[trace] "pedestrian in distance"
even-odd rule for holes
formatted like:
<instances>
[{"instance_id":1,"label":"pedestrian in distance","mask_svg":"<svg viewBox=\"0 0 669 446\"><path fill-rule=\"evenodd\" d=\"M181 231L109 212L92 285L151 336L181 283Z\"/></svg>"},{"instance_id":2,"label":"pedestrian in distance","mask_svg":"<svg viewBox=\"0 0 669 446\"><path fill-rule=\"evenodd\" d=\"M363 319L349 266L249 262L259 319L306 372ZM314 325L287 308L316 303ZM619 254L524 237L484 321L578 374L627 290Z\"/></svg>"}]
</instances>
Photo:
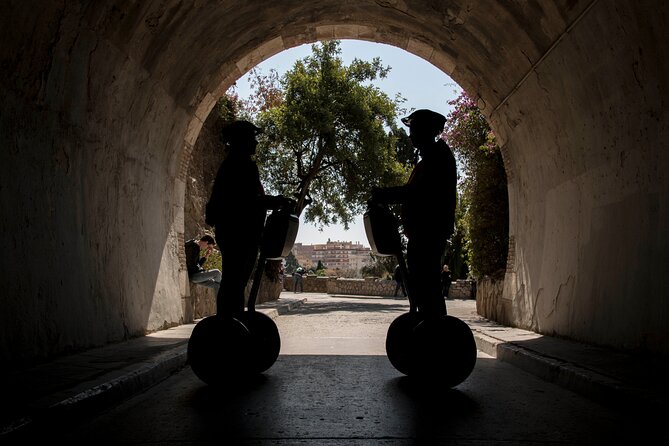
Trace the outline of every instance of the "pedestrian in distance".
<instances>
[{"instance_id":1,"label":"pedestrian in distance","mask_svg":"<svg viewBox=\"0 0 669 446\"><path fill-rule=\"evenodd\" d=\"M404 297L406 297L407 293L405 288L404 283L401 272L400 265L398 264L395 268L393 275L393 280L395 280L396 284L394 295L396 298L400 289L401 289Z\"/></svg>"},{"instance_id":2,"label":"pedestrian in distance","mask_svg":"<svg viewBox=\"0 0 669 446\"><path fill-rule=\"evenodd\" d=\"M451 273L448 264L444 264L441 274L442 295L444 299L448 298L449 294L449 290L451 285L452 279Z\"/></svg>"},{"instance_id":3,"label":"pedestrian in distance","mask_svg":"<svg viewBox=\"0 0 669 446\"><path fill-rule=\"evenodd\" d=\"M303 280L304 270L302 267L298 267L295 271L293 275L294 284L293 285L293 289L294 293L297 293L299 288L299 292L303 292Z\"/></svg>"}]
</instances>

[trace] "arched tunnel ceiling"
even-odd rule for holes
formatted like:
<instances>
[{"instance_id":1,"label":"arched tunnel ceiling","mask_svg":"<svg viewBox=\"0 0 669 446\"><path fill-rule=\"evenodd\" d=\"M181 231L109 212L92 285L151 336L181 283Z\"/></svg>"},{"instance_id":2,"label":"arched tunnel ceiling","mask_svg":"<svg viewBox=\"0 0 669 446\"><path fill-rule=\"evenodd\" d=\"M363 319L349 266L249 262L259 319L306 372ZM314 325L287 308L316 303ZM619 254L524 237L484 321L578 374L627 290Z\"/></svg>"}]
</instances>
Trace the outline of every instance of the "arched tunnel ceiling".
<instances>
[{"instance_id":1,"label":"arched tunnel ceiling","mask_svg":"<svg viewBox=\"0 0 669 446\"><path fill-rule=\"evenodd\" d=\"M16 21L28 24L22 31L29 33L32 44L23 46L19 52L4 55L16 66L21 83L14 85L15 89L28 90L41 101L46 94L44 72L34 69L25 56L27 52L37 60L50 57L58 47L70 52L85 39L92 39L90 57L94 57L102 39L116 46L119 54L146 70L146 77L159 84L184 110L195 110L196 120L190 123L185 139L187 145L192 146L202 123L218 97L244 73L265 59L283 50L302 44L328 39L360 39L393 45L425 59L449 75L470 94L478 98L480 108L489 118L560 40L599 0L566 0L546 2L416 1L387 0L361 1L322 0L315 3L290 0L267 2L260 0L243 1L172 1L156 2L108 2L83 6L76 3L35 3L34 8L27 6L13 15ZM12 27L2 30L9 42L17 38ZM500 131L498 137L503 145L505 132ZM44 33L32 33L31 29L43 29ZM116 89L120 82L112 79ZM26 11L40 11L34 15Z\"/></svg>"},{"instance_id":2,"label":"arched tunnel ceiling","mask_svg":"<svg viewBox=\"0 0 669 446\"><path fill-rule=\"evenodd\" d=\"M331 1L305 2L292 0L276 2L253 1L239 2L232 1L166 2L150 5L137 3L134 8L143 10L115 12L113 7L103 20L118 19L122 25L113 29L120 45L129 46L129 54L150 72L169 83L165 86L183 106L199 107L198 116L203 117L213 104L212 99L219 96L238 78L261 61L287 48L319 40L352 38L394 45L427 60L448 74L471 94L480 98L480 106L487 115L496 108L561 37L597 1L517 2L444 1ZM201 107L198 102L208 92L211 96Z\"/></svg>"}]
</instances>

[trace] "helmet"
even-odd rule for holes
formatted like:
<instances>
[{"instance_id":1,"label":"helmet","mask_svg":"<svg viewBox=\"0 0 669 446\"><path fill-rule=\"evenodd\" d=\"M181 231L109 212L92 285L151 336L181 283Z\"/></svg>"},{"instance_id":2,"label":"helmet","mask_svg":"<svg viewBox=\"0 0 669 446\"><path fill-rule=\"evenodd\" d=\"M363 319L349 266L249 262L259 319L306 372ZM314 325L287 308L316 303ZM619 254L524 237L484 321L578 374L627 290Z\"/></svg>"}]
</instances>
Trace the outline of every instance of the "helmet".
<instances>
[{"instance_id":1,"label":"helmet","mask_svg":"<svg viewBox=\"0 0 669 446\"><path fill-rule=\"evenodd\" d=\"M245 120L237 120L239 121L234 121L226 125L222 130L222 138L225 143L228 143L247 136L255 136L262 133L262 129L256 126L250 122Z\"/></svg>"},{"instance_id":2,"label":"helmet","mask_svg":"<svg viewBox=\"0 0 669 446\"><path fill-rule=\"evenodd\" d=\"M426 109L420 109L415 111L408 116L401 119L402 122L407 126L414 129L419 128L429 130L435 133L434 135L440 134L443 130L447 119L442 114Z\"/></svg>"}]
</instances>

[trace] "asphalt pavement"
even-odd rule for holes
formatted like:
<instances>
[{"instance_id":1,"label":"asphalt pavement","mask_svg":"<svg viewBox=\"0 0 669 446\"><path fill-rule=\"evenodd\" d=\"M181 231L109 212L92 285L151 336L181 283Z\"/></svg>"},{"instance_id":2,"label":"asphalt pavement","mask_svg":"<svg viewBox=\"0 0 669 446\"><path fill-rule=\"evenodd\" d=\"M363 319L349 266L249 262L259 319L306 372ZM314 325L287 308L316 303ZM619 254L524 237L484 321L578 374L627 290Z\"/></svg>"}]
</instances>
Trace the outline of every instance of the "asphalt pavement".
<instances>
[{"instance_id":1,"label":"asphalt pavement","mask_svg":"<svg viewBox=\"0 0 669 446\"><path fill-rule=\"evenodd\" d=\"M5 388L0 416L0 438L37 426L42 420L93 412L112 406L156 384L186 366L186 346L195 324L186 324L138 338L58 358L50 362L27 369L2 373ZM631 354L539 334L529 331L504 326L481 317L476 312L476 300L447 300L447 307L450 314L463 320L471 327L479 350L497 359L512 364L545 380L606 404L638 407L649 413L668 414L669 388L666 378L669 374L669 361L665 358ZM257 305L256 310L275 318L318 296L314 294L283 292L278 301ZM357 296L345 296L353 300Z\"/></svg>"}]
</instances>

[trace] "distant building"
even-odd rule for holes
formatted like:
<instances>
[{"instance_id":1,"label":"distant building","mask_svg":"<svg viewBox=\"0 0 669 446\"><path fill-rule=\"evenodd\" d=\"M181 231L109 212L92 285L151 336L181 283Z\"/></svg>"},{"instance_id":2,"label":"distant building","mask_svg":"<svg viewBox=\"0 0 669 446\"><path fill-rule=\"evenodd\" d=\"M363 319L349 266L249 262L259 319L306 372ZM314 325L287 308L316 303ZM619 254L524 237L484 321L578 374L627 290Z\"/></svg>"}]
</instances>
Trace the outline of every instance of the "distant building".
<instances>
[{"instance_id":1,"label":"distant building","mask_svg":"<svg viewBox=\"0 0 669 446\"><path fill-rule=\"evenodd\" d=\"M294 243L292 250L292 252L296 259L299 265L307 269L314 268L317 266L317 260L315 263L313 259L314 245L304 245L301 243Z\"/></svg>"},{"instance_id":2,"label":"distant building","mask_svg":"<svg viewBox=\"0 0 669 446\"><path fill-rule=\"evenodd\" d=\"M325 268L331 270L354 271L358 271L364 266L371 263L371 249L358 242L342 241L329 241L324 244L305 245L301 243L295 243L292 251L299 264L307 268L315 268L320 261Z\"/></svg>"},{"instance_id":3,"label":"distant building","mask_svg":"<svg viewBox=\"0 0 669 446\"><path fill-rule=\"evenodd\" d=\"M341 270L352 270L357 271L367 264L371 263L371 256L370 258L371 249L357 242L355 243L348 241L329 241L324 244L319 244L313 245L313 250L312 259L317 264L320 260L326 269Z\"/></svg>"}]
</instances>

